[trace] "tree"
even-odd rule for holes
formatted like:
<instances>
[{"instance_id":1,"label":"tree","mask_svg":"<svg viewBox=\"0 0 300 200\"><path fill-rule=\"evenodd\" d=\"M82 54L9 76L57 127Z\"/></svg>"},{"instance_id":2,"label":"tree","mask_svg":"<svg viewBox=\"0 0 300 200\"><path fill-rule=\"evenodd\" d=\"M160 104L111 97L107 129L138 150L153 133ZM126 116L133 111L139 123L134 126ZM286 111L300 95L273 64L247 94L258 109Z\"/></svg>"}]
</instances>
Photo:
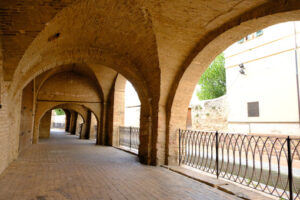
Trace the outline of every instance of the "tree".
<instances>
[{"instance_id":1,"label":"tree","mask_svg":"<svg viewBox=\"0 0 300 200\"><path fill-rule=\"evenodd\" d=\"M58 108L60 109L55 109L56 115L65 115L65 111L64 113L63 109L62 109Z\"/></svg>"},{"instance_id":2,"label":"tree","mask_svg":"<svg viewBox=\"0 0 300 200\"><path fill-rule=\"evenodd\" d=\"M199 99L200 100L204 100L216 98L221 96L225 94L226 92L226 74L224 64L225 66L225 60L223 52L219 55L218 55L203 74L200 79L198 83L200 86L200 90L197 91L197 95Z\"/></svg>"}]
</instances>

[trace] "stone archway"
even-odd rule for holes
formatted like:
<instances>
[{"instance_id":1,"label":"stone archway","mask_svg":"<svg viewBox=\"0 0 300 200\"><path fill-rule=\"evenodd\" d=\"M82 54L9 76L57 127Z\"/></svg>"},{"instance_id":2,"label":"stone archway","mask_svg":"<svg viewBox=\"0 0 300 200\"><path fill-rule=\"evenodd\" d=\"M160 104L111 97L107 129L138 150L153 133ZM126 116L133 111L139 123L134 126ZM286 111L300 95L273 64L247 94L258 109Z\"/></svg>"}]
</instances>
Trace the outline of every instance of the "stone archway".
<instances>
[{"instance_id":1,"label":"stone archway","mask_svg":"<svg viewBox=\"0 0 300 200\"><path fill-rule=\"evenodd\" d=\"M90 106L83 103L70 103L66 104L65 102L39 102L38 101L35 115L34 126L33 139L33 143L37 143L38 142L40 121L45 114L53 109L57 108L61 108L65 110L69 110L74 111L80 114L85 122L87 120L88 116L88 110L93 110L91 111L95 113L95 111L99 109L97 116L98 124L99 122L100 110L100 106L96 107L90 107ZM83 132L85 131L84 129Z\"/></svg>"},{"instance_id":2,"label":"stone archway","mask_svg":"<svg viewBox=\"0 0 300 200\"><path fill-rule=\"evenodd\" d=\"M256 31L275 24L290 21L300 20L300 11L292 11L290 12L284 12L263 17L255 19L251 19L233 27L218 35L198 52L189 63L185 70L180 75L180 77L172 89L169 98L167 109L171 109L167 118L167 132L166 151L167 149L166 163L171 164L178 164L178 128L186 128L186 121L187 109L195 87L201 75L217 55L218 55L229 46L247 35Z\"/></svg>"},{"instance_id":3,"label":"stone archway","mask_svg":"<svg viewBox=\"0 0 300 200\"><path fill-rule=\"evenodd\" d=\"M151 17L147 9L141 9L139 2L131 1L131 2L115 0L105 3L101 1L94 1L80 1L63 10L54 17L32 43L26 51L15 74L22 74L22 78L18 77L13 78L13 83L11 87L12 96L18 95L20 89L36 76L42 72L60 65L74 63L101 64L113 69L127 78L133 84L137 91L141 100L142 108L141 121L143 121L141 128L141 141L143 149L140 152L141 161L145 163L156 163L156 157L155 136L150 134L155 133L157 119L151 119L158 116L153 114L158 107L160 74L155 36L152 26ZM105 124L107 105L103 105L101 121ZM75 27L82 27L78 30L85 30L82 33L71 31ZM117 29L111 24L119 24ZM105 21L111 21L111 23L102 23ZM107 139L101 138L102 143ZM143 45L145 48L138 48ZM110 10L109 14L105 10ZM151 77L146 75L151 73ZM96 16L97 20L93 20Z\"/></svg>"}]
</instances>

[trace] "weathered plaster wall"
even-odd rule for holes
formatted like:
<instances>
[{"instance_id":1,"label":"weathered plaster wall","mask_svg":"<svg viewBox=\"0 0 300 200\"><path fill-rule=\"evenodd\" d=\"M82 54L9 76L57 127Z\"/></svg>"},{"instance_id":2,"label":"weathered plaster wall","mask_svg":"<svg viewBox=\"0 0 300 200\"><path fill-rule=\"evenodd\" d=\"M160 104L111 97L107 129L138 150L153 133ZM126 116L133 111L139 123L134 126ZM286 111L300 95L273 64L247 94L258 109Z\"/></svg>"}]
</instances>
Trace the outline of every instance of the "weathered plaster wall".
<instances>
[{"instance_id":1,"label":"weathered plaster wall","mask_svg":"<svg viewBox=\"0 0 300 200\"><path fill-rule=\"evenodd\" d=\"M227 99L226 95L215 99L203 101L200 102L199 105L193 105L191 111L192 109L192 129L202 130L209 131L216 131L227 132L228 130L228 108Z\"/></svg>"}]
</instances>

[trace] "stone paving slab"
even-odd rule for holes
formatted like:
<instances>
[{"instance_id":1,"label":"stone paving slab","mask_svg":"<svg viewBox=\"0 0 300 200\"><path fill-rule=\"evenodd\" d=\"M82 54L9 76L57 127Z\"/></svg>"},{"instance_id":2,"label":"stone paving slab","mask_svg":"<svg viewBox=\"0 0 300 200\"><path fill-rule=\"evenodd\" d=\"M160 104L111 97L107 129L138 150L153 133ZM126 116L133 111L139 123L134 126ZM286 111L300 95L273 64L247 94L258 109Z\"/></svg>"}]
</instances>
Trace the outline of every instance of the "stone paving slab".
<instances>
[{"instance_id":1,"label":"stone paving slab","mask_svg":"<svg viewBox=\"0 0 300 200\"><path fill-rule=\"evenodd\" d=\"M73 136L60 133L51 133L51 138L46 140L41 140L40 144L33 145L28 149L0 175L0 200L67 200L71 199L80 200L120 200L124 199L131 200L156 200L154 199L171 200L175 199L182 200L196 200L201 199L205 200L224 199L228 200L241 199L217 189L196 181L163 168L143 165L138 162L136 156L111 147L95 146L94 141L86 140L80 140Z\"/></svg>"},{"instance_id":2,"label":"stone paving slab","mask_svg":"<svg viewBox=\"0 0 300 200\"><path fill-rule=\"evenodd\" d=\"M210 186L216 188L229 194L233 195L242 199L253 199L258 200L279 199L277 198L267 194L263 194L262 192L256 191L252 189L244 187L226 180L220 179L215 178L217 177L213 177L194 169L190 167L176 166L161 166L163 167L170 170L183 175Z\"/></svg>"}]
</instances>

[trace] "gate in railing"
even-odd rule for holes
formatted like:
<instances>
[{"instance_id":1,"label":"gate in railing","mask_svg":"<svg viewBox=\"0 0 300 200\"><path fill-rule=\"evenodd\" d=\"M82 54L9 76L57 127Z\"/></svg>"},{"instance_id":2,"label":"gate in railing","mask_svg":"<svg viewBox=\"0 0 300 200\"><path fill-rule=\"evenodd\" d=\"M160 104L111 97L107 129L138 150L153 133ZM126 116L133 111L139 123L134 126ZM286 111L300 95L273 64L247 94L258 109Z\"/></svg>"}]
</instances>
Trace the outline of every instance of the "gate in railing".
<instances>
[{"instance_id":1,"label":"gate in railing","mask_svg":"<svg viewBox=\"0 0 300 200\"><path fill-rule=\"evenodd\" d=\"M179 164L184 164L229 180L273 195L285 199L300 199L300 138L293 138L289 137L285 138L236 134L187 130L179 130Z\"/></svg>"},{"instance_id":2,"label":"gate in railing","mask_svg":"<svg viewBox=\"0 0 300 200\"><path fill-rule=\"evenodd\" d=\"M119 143L120 147L124 147L130 149L128 150L133 150L133 152L137 152L139 147L140 141L139 137L140 133L140 129L136 127L124 127L120 126L119 129Z\"/></svg>"}]
</instances>

